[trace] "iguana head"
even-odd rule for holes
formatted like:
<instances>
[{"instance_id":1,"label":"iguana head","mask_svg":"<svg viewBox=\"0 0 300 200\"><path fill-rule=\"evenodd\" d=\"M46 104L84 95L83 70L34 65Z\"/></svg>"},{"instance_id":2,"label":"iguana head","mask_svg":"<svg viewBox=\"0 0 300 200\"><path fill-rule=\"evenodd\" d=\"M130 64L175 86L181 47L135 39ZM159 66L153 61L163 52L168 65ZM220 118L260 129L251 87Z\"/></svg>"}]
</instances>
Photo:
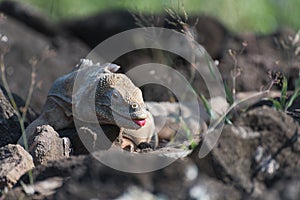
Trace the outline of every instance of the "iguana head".
<instances>
[{"instance_id":1,"label":"iguana head","mask_svg":"<svg viewBox=\"0 0 300 200\"><path fill-rule=\"evenodd\" d=\"M118 73L113 73L108 71L103 73L99 80L96 91L95 99L95 103L96 113L98 120L103 123L114 124L118 125L120 127L131 129L138 129L145 125L147 116L147 113L143 99L141 90L132 83L132 82L126 75Z\"/></svg>"}]
</instances>

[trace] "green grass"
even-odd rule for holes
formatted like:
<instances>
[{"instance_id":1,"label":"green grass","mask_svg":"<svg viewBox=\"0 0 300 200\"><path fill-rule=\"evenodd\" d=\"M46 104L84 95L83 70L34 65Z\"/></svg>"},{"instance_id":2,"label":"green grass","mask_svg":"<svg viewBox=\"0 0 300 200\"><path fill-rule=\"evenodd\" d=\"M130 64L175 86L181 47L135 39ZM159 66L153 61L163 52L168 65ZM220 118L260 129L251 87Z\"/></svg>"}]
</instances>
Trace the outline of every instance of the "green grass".
<instances>
[{"instance_id":1,"label":"green grass","mask_svg":"<svg viewBox=\"0 0 300 200\"><path fill-rule=\"evenodd\" d=\"M283 77L281 93L281 95L279 99L274 99L270 98L271 101L273 105L273 107L277 109L285 112L287 111L289 107L291 107L294 102L296 99L300 94L300 77L297 79L295 88L292 96L288 99L287 92L288 82L286 77Z\"/></svg>"},{"instance_id":2,"label":"green grass","mask_svg":"<svg viewBox=\"0 0 300 200\"><path fill-rule=\"evenodd\" d=\"M300 17L300 11L299 13L300 4L300 0L227 0L22 0L23 2L27 2L40 8L47 14L51 16L55 20L69 19L75 17L84 16L104 10L116 8L122 8L132 10L137 10L148 13L160 13L164 11L164 7L172 7L174 10L181 11L183 4L188 14L199 14L203 13L217 18L227 26L230 30L239 32L248 31L253 31L261 33L265 33L273 31L279 26L288 26L295 29L295 30L300 29L300 25L299 21Z\"/></svg>"}]
</instances>

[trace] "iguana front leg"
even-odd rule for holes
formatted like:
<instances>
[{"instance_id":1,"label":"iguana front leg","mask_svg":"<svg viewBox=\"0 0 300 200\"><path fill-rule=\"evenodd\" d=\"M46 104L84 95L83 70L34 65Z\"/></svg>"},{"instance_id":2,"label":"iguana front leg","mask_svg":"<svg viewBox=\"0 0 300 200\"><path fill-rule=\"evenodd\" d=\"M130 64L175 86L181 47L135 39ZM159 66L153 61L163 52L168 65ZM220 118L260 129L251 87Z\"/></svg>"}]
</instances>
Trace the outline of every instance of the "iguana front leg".
<instances>
[{"instance_id":1,"label":"iguana front leg","mask_svg":"<svg viewBox=\"0 0 300 200\"><path fill-rule=\"evenodd\" d=\"M123 136L124 128L120 128L120 130L119 135L117 139L118 145L121 145L119 146L123 149L127 149L125 148L129 147L129 151L132 152L134 152L135 148L135 144L130 140L126 138L123 138Z\"/></svg>"},{"instance_id":2,"label":"iguana front leg","mask_svg":"<svg viewBox=\"0 0 300 200\"><path fill-rule=\"evenodd\" d=\"M139 148L139 149L154 148L158 145L158 138L156 133L155 132L155 125L153 117L151 113L147 111L147 116L145 125L139 129L135 130L131 129L123 129L122 127L122 133L120 134L123 140L126 139L131 142L131 145L127 143L126 145L125 141L123 146L130 146L131 150L133 147L134 149Z\"/></svg>"},{"instance_id":3,"label":"iguana front leg","mask_svg":"<svg viewBox=\"0 0 300 200\"><path fill-rule=\"evenodd\" d=\"M64 109L53 100L52 97L48 97L44 107L42 111L42 114L27 127L25 131L26 137L29 145L33 142L32 140L37 127L40 126L45 125L49 125L53 127L55 131L70 127L73 125L73 118L70 116L66 115L65 109ZM24 141L23 137L21 137L18 142L20 145L24 146Z\"/></svg>"}]
</instances>

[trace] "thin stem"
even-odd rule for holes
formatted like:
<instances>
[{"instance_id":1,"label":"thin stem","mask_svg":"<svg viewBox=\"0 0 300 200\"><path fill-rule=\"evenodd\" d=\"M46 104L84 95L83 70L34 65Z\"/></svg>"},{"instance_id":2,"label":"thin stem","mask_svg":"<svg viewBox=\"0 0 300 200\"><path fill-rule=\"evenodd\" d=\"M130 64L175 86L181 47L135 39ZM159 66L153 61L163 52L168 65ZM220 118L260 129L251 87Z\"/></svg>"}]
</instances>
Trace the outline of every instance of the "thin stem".
<instances>
[{"instance_id":1,"label":"thin stem","mask_svg":"<svg viewBox=\"0 0 300 200\"><path fill-rule=\"evenodd\" d=\"M234 79L232 79L233 83L232 94L235 101L236 98L236 85L237 71L237 63L238 65L237 59L238 58L234 57L234 70L232 78Z\"/></svg>"},{"instance_id":2,"label":"thin stem","mask_svg":"<svg viewBox=\"0 0 300 200\"><path fill-rule=\"evenodd\" d=\"M30 85L28 93L25 104L23 111L22 118L24 122L26 119L27 112L29 107L29 103L30 104L33 92L36 78L36 69L35 65L32 65L32 69L31 78Z\"/></svg>"},{"instance_id":3,"label":"thin stem","mask_svg":"<svg viewBox=\"0 0 300 200\"><path fill-rule=\"evenodd\" d=\"M21 129L22 135L24 142L24 146L27 151L28 151L28 145L26 136L25 131L24 121L18 109L17 105L10 89L5 75L5 69L4 58L4 54L1 54L0 59L1 77L3 84L4 87L7 92L9 99L14 109L18 119L19 124Z\"/></svg>"},{"instance_id":4,"label":"thin stem","mask_svg":"<svg viewBox=\"0 0 300 200\"><path fill-rule=\"evenodd\" d=\"M19 119L20 116L20 113L18 112L16 103L12 95L12 93L9 87L5 74L4 56L3 53L2 55L1 53L0 60L1 76L3 84L4 87L7 92L9 98L13 107L16 111L16 113Z\"/></svg>"},{"instance_id":5,"label":"thin stem","mask_svg":"<svg viewBox=\"0 0 300 200\"><path fill-rule=\"evenodd\" d=\"M14 109L17 116L21 131L23 139L24 145L25 150L28 151L28 146L27 139L26 135L25 130L24 120L20 113L14 98L8 84L5 73L4 55L5 54L1 54L0 57L0 61L1 77L3 84L4 87L7 92L7 94L12 105ZM31 170L29 172L29 176L30 184L33 184L33 178Z\"/></svg>"},{"instance_id":6,"label":"thin stem","mask_svg":"<svg viewBox=\"0 0 300 200\"><path fill-rule=\"evenodd\" d=\"M203 135L204 136L208 134L214 130L216 129L216 128L223 120L231 110L232 110L238 105L246 101L259 96L269 93L270 90L266 90L264 91L260 91L262 92L255 93L244 99L239 100L234 102L221 117L219 117L217 121L213 124L214 125L210 127Z\"/></svg>"}]
</instances>

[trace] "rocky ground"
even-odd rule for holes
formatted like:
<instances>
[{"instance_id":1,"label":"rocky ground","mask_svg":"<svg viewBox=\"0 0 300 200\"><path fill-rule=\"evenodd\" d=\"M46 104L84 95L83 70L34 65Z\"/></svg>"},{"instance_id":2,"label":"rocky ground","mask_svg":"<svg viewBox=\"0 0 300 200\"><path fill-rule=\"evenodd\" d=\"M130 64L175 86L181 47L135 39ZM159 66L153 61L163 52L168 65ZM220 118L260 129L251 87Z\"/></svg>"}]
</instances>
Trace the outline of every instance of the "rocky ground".
<instances>
[{"instance_id":1,"label":"rocky ground","mask_svg":"<svg viewBox=\"0 0 300 200\"><path fill-rule=\"evenodd\" d=\"M0 199L142 199L224 199L276 199L298 200L300 196L300 137L299 120L300 98L297 98L287 111L280 111L272 108L270 101L259 101L247 103L247 109L244 105L231 113L231 124L225 124L221 136L213 150L203 159L198 158L200 143L188 156L184 156L165 168L153 172L141 173L125 173L106 166L97 160L99 152L89 155L79 147L69 153L69 137L75 148L76 133L69 130L58 134L50 127L42 127L39 131L51 137L51 141L59 147L43 154L46 160L41 156L32 156L16 143L21 134L18 117L8 98L7 92L2 88L0 94ZM138 26L132 14L125 11L113 11L101 13L92 17L64 22L57 24L52 22L45 16L19 4L15 4L10 1L1 1L0 6L0 51L9 45L9 51L5 56L6 74L11 90L15 93L16 103L21 112L24 107L26 97L34 64L36 84L31 102L31 107L25 120L26 126L37 117L45 100L49 89L56 78L69 72L81 58L86 56L89 51L100 42L115 34ZM231 89L234 65L238 63L239 74L236 79L236 88L241 98L246 98L249 93L259 91L271 81L268 72L279 70L288 78L288 94L292 95L299 75L300 60L296 53L299 49L299 42L295 36L296 32L285 27L267 35L258 35L253 33L233 34L217 21L208 16L189 16L188 25L198 21L194 28L198 34L197 41L204 46L213 59L219 62L218 69ZM192 84L198 94L207 94L207 89L200 76L193 77L188 64L183 59L174 57L174 68L183 73ZM139 64L146 63L151 59L146 51L134 51L119 58L115 62L122 66L123 73ZM174 96L164 88L153 85L142 87L145 101L174 101ZM176 27L162 20L169 16L156 16L155 25L178 30L183 27ZM273 96L280 97L280 87L273 86ZM24 172L31 170L34 186L29 185L29 174ZM46 147L47 143L40 147Z\"/></svg>"}]
</instances>

